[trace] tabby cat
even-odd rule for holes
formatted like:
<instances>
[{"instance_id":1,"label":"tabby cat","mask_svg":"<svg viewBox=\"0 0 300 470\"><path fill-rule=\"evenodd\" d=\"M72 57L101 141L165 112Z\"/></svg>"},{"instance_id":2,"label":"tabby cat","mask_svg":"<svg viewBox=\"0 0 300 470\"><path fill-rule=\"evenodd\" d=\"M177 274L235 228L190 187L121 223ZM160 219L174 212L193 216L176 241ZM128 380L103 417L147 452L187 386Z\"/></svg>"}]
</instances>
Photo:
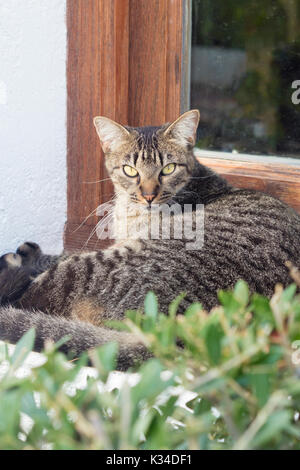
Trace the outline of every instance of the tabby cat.
<instances>
[{"instance_id":1,"label":"tabby cat","mask_svg":"<svg viewBox=\"0 0 300 470\"><path fill-rule=\"evenodd\" d=\"M187 293L181 304L181 312L192 302L199 301L208 309L217 305L217 290L231 288L238 279L244 279L253 291L270 296L276 283L289 284L289 274L285 262L289 261L300 267L300 217L295 211L279 200L263 193L247 189L235 189L210 169L200 164L194 157L193 150L200 112L192 110L179 117L175 122L157 127L133 128L121 125L105 117L97 117L94 121L106 159L106 166L115 188L114 229L115 245L103 251L69 254L53 257L42 253L38 245L28 242L18 248L17 252L4 255L0 260L0 339L15 343L31 326L36 328L35 350L41 350L46 339L57 341L66 334L71 337L61 350L76 356L84 351L112 340L119 342L119 355L118 368L124 370L137 361L146 359L150 354L134 335L107 328L105 322L111 319L122 319L127 309L141 309L147 292L151 290L157 294L161 311L167 313L169 303L182 291ZM180 222L178 214L172 215L173 235L167 239L161 236L161 229L157 238L137 237L136 226L144 226L152 213L160 214L151 210L163 203L170 207L188 207L193 217L204 204L204 244L201 248L188 249L186 238L175 237L175 228ZM126 234L123 229L127 223Z\"/></svg>"}]
</instances>

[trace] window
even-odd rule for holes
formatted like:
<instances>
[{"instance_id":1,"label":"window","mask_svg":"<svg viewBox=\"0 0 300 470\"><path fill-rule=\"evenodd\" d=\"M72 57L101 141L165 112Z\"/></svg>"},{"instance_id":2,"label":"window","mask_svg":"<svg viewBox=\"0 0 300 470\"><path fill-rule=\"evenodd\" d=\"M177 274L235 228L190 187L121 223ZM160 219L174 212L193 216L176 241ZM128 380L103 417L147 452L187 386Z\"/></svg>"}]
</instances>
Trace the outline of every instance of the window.
<instances>
[{"instance_id":1,"label":"window","mask_svg":"<svg viewBox=\"0 0 300 470\"><path fill-rule=\"evenodd\" d=\"M300 96L300 0L192 0L191 101L191 106L201 110L201 124L199 128L198 147L207 150L248 154L271 155L289 157L295 159L300 158L300 104L298 104Z\"/></svg>"}]
</instances>

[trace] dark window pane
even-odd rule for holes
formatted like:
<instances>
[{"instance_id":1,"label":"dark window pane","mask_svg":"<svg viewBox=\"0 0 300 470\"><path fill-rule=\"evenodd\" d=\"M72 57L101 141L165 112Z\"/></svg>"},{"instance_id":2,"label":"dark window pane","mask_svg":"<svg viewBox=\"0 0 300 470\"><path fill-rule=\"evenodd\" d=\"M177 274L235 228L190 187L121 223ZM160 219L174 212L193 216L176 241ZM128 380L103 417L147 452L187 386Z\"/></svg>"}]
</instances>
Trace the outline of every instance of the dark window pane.
<instances>
[{"instance_id":1,"label":"dark window pane","mask_svg":"<svg viewBox=\"0 0 300 470\"><path fill-rule=\"evenodd\" d=\"M191 106L201 111L201 124L199 128L198 144L200 148L230 152L235 151L246 153L281 155L300 158L300 103L300 61L300 0L193 0L191 94Z\"/></svg>"}]
</instances>

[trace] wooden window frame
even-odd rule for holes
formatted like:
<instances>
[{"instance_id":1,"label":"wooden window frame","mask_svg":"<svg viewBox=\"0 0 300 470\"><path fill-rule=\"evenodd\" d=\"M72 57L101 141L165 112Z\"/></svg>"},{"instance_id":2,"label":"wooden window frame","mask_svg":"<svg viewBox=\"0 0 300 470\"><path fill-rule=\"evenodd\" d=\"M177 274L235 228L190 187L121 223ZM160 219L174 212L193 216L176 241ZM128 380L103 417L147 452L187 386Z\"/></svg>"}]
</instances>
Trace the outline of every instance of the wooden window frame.
<instances>
[{"instance_id":1,"label":"wooden window frame","mask_svg":"<svg viewBox=\"0 0 300 470\"><path fill-rule=\"evenodd\" d=\"M68 59L67 66L68 99L67 104L67 130L68 204L64 243L66 249L98 249L106 245L94 236L87 242L98 220L95 214L86 219L98 205L113 197L113 189L105 170L104 159L92 121L94 116L103 115L132 126L157 125L172 120L189 108L190 32L191 0L67 0ZM212 168L238 187L247 187L264 191L280 198L300 212L300 165L283 159L245 158L228 154L222 156L216 152L200 152L196 150L196 155L202 163Z\"/></svg>"}]
</instances>

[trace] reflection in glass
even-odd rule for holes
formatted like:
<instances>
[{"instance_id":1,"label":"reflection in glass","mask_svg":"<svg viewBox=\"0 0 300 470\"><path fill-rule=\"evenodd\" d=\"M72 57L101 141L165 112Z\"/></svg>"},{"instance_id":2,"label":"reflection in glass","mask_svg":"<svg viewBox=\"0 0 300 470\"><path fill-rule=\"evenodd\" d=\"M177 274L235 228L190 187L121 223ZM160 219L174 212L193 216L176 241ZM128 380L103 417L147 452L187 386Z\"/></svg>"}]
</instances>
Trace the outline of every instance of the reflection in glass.
<instances>
[{"instance_id":1,"label":"reflection in glass","mask_svg":"<svg viewBox=\"0 0 300 470\"><path fill-rule=\"evenodd\" d=\"M300 0L193 0L191 92L191 107L199 109L201 113L198 146L205 149L229 152L235 151L245 153L283 155L293 157L300 157L300 103L300 63Z\"/></svg>"}]
</instances>

